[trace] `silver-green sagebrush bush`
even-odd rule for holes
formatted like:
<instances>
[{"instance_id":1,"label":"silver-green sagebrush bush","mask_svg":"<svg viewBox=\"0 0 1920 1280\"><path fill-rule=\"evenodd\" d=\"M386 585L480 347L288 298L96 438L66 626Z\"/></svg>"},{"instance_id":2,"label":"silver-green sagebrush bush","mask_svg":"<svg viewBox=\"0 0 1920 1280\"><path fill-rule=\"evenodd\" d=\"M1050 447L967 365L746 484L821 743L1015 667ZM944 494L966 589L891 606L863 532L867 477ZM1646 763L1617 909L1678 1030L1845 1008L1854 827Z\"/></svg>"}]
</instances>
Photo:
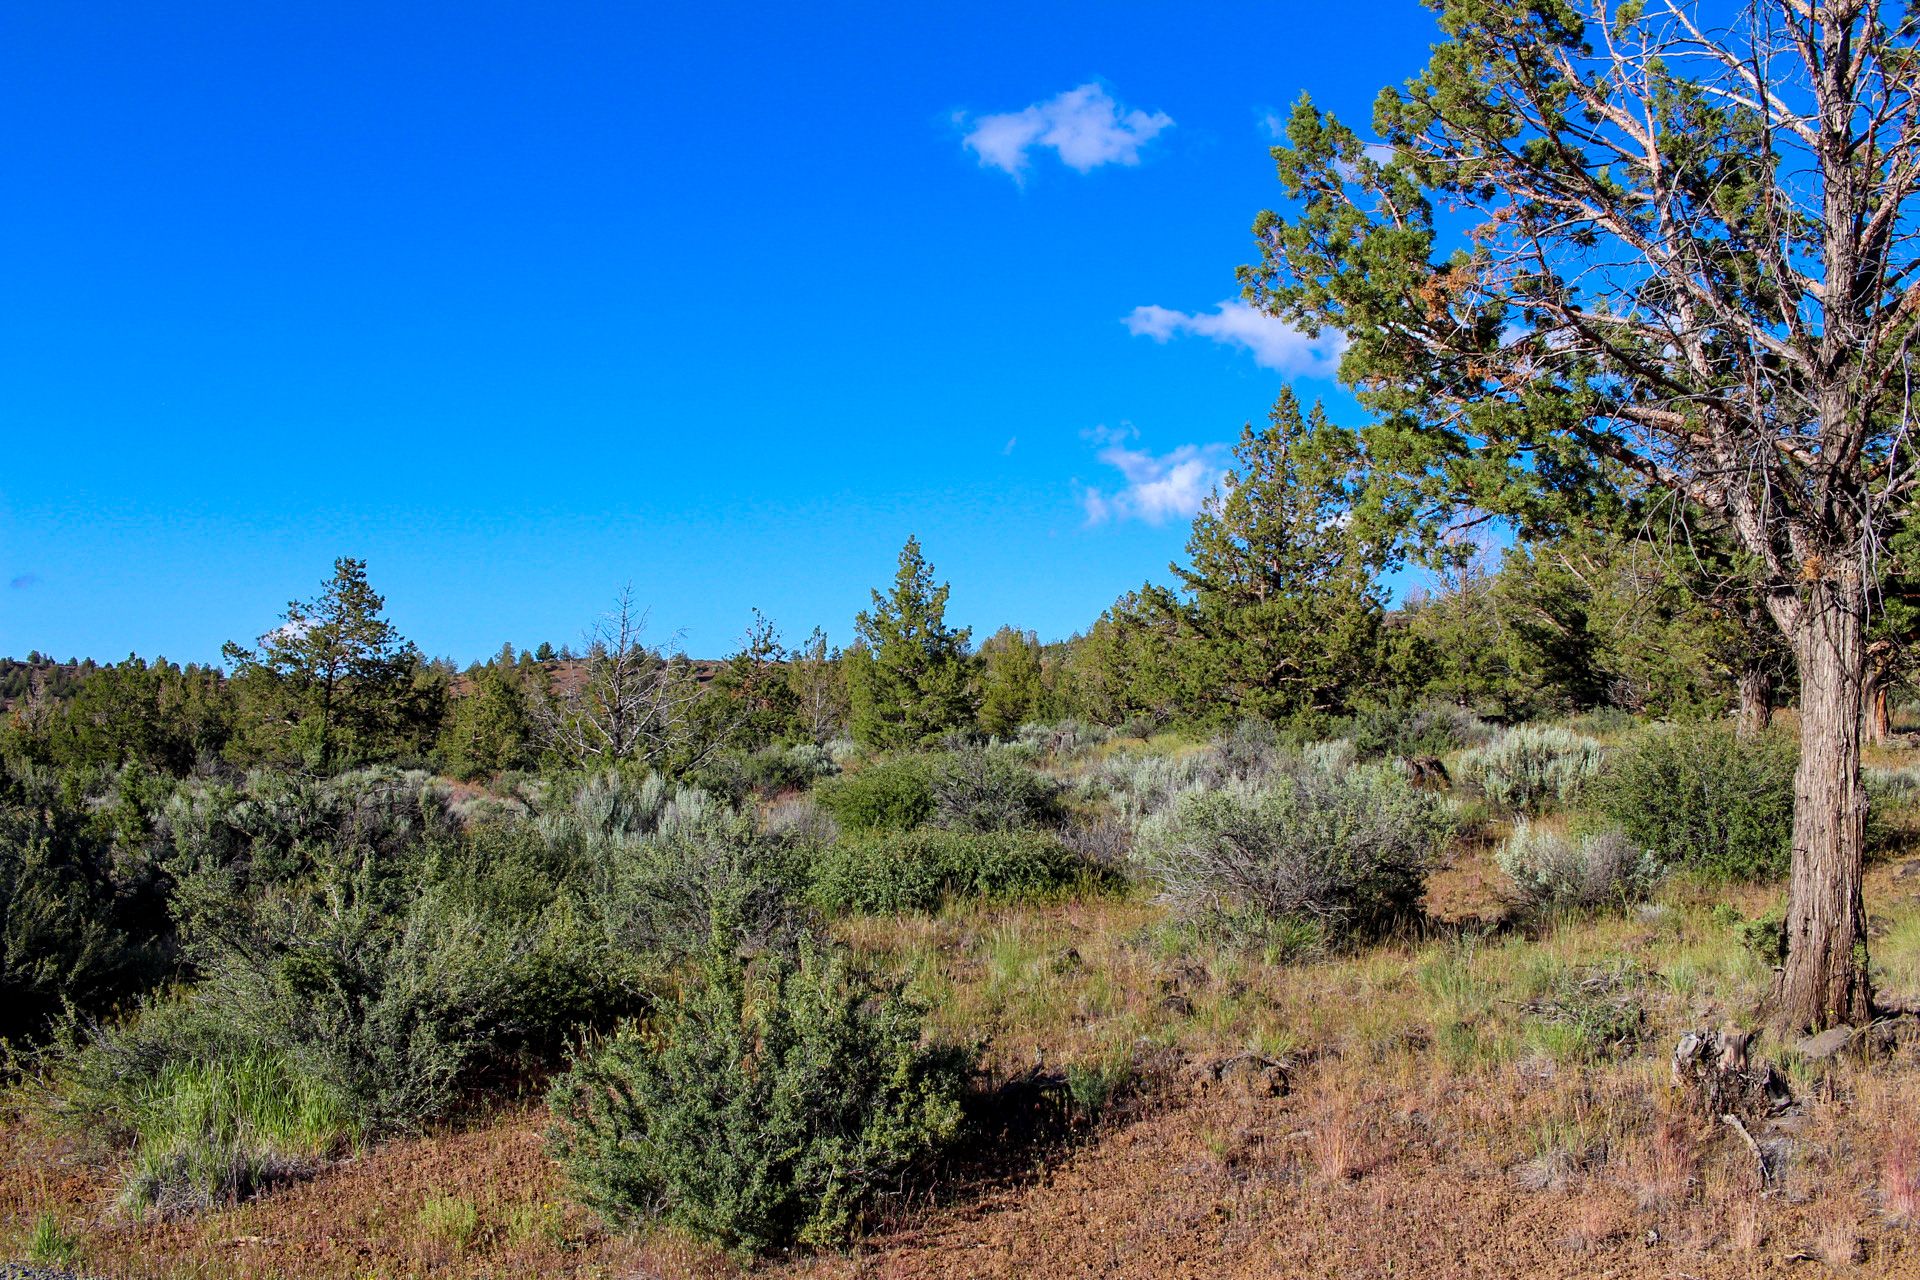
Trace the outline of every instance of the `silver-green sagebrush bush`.
<instances>
[{"instance_id":1,"label":"silver-green sagebrush bush","mask_svg":"<svg viewBox=\"0 0 1920 1280\"><path fill-rule=\"evenodd\" d=\"M1490 743L1462 754L1453 775L1482 794L1495 806L1511 812L1533 812L1574 801L1601 772L1606 752L1599 742L1558 726L1520 726L1507 730Z\"/></svg>"},{"instance_id":2,"label":"silver-green sagebrush bush","mask_svg":"<svg viewBox=\"0 0 1920 1280\"><path fill-rule=\"evenodd\" d=\"M749 964L717 951L655 1023L628 1029L585 1051L550 1093L553 1148L581 1198L617 1226L666 1221L741 1254L757 1254L795 1244L829 1245L846 1239L880 1198L955 1140L962 1123L961 1095L971 1066L965 1054L922 1045L922 1011L894 987L873 985L842 953L807 939L789 956L769 953Z\"/></svg>"},{"instance_id":3,"label":"silver-green sagebrush bush","mask_svg":"<svg viewBox=\"0 0 1920 1280\"><path fill-rule=\"evenodd\" d=\"M1439 797L1413 788L1399 772L1384 766L1356 766L1337 773L1301 766L1262 779L1189 792L1143 825L1134 858L1181 916L1197 923L1259 934L1278 924L1288 926L1289 937L1308 930L1323 945L1337 945L1376 934L1417 911L1428 869L1451 832L1452 815Z\"/></svg>"},{"instance_id":4,"label":"silver-green sagebrush bush","mask_svg":"<svg viewBox=\"0 0 1920 1280\"><path fill-rule=\"evenodd\" d=\"M1660 862L1617 830L1566 835L1543 831L1522 820L1496 855L1498 865L1509 881L1515 898L1529 910L1588 909L1645 901L1657 883L1660 873Z\"/></svg>"}]
</instances>

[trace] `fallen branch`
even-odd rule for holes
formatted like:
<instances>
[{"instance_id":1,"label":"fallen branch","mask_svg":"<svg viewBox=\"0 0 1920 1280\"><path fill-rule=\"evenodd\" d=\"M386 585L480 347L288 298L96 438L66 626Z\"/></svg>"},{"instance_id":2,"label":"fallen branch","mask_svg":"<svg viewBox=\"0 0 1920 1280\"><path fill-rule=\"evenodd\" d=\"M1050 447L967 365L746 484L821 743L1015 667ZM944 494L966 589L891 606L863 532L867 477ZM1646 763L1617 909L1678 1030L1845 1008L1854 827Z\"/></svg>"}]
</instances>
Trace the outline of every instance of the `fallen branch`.
<instances>
[{"instance_id":1,"label":"fallen branch","mask_svg":"<svg viewBox=\"0 0 1920 1280\"><path fill-rule=\"evenodd\" d=\"M1772 1182L1772 1172L1764 1151L1738 1116L1731 1114L1721 1114L1720 1120L1732 1128L1744 1141L1755 1157L1758 1166L1763 1190Z\"/></svg>"}]
</instances>

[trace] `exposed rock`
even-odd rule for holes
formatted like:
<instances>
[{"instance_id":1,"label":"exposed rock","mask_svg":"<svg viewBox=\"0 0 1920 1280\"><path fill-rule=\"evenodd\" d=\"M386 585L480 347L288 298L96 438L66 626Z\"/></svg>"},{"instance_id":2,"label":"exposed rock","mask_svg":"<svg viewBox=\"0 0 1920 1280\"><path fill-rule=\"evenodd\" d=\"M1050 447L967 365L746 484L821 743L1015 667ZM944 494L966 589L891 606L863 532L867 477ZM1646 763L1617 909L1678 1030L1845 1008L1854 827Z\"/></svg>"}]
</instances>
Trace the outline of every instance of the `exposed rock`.
<instances>
[{"instance_id":1,"label":"exposed rock","mask_svg":"<svg viewBox=\"0 0 1920 1280\"><path fill-rule=\"evenodd\" d=\"M1796 1052L1811 1061L1825 1061L1836 1057L1853 1041L1855 1033L1852 1027L1835 1027L1798 1041L1793 1046Z\"/></svg>"},{"instance_id":2,"label":"exposed rock","mask_svg":"<svg viewBox=\"0 0 1920 1280\"><path fill-rule=\"evenodd\" d=\"M1255 1053L1244 1053L1223 1058L1191 1060L1180 1073L1197 1095L1223 1091L1250 1099L1283 1097L1290 1087L1284 1064Z\"/></svg>"}]
</instances>

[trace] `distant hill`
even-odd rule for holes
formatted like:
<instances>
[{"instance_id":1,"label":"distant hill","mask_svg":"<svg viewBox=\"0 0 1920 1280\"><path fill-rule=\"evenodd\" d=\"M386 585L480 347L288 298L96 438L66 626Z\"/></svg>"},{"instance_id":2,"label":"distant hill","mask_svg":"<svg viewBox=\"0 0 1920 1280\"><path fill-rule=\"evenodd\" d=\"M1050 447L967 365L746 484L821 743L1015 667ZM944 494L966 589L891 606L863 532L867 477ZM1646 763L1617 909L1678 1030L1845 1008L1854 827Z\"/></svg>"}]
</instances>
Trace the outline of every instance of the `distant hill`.
<instances>
[{"instance_id":1,"label":"distant hill","mask_svg":"<svg viewBox=\"0 0 1920 1280\"><path fill-rule=\"evenodd\" d=\"M82 678L98 666L92 659L58 662L37 653L30 653L26 659L0 658L0 711L8 710L28 696L37 685L51 698L71 697Z\"/></svg>"}]
</instances>

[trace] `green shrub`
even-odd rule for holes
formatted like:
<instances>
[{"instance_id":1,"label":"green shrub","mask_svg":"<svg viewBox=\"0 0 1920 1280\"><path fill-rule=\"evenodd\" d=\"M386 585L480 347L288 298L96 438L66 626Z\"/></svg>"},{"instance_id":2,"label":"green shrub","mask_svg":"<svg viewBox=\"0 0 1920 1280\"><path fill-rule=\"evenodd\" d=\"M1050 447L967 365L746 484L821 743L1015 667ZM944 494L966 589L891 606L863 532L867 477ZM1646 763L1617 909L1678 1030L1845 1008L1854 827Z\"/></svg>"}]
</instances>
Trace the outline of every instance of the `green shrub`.
<instances>
[{"instance_id":1,"label":"green shrub","mask_svg":"<svg viewBox=\"0 0 1920 1280\"><path fill-rule=\"evenodd\" d=\"M1730 728L1713 722L1652 727L1633 736L1615 752L1599 796L1605 813L1633 840L1668 865L1683 866L1722 878L1753 879L1783 876L1790 862L1796 746L1776 734L1741 740Z\"/></svg>"},{"instance_id":2,"label":"green shrub","mask_svg":"<svg viewBox=\"0 0 1920 1280\"><path fill-rule=\"evenodd\" d=\"M1120 752L1104 758L1083 778L1079 789L1084 800L1109 807L1119 821L1130 828L1171 805L1181 794L1214 788L1229 776L1218 754L1208 749L1171 755L1143 752Z\"/></svg>"},{"instance_id":3,"label":"green shrub","mask_svg":"<svg viewBox=\"0 0 1920 1280\"><path fill-rule=\"evenodd\" d=\"M1615 830L1568 836L1541 831L1522 820L1495 857L1520 903L1530 910L1585 909L1643 901L1649 896L1659 876L1659 863Z\"/></svg>"},{"instance_id":4,"label":"green shrub","mask_svg":"<svg viewBox=\"0 0 1920 1280\"><path fill-rule=\"evenodd\" d=\"M427 886L396 913L349 881L325 897L272 898L259 903L248 917L245 936L198 949L206 975L197 994L254 1043L276 1046L299 1074L319 1081L342 1097L357 1125L374 1132L411 1130L446 1113L462 1084L513 1032L507 1013L517 1005L516 981L534 940L445 886Z\"/></svg>"},{"instance_id":5,"label":"green shrub","mask_svg":"<svg viewBox=\"0 0 1920 1280\"><path fill-rule=\"evenodd\" d=\"M1264 922L1308 923L1330 944L1371 935L1417 910L1428 867L1451 831L1451 819L1441 799L1413 788L1397 771L1381 766L1358 766L1337 774L1302 767L1255 783L1232 783L1183 795L1170 809L1144 823L1134 855L1183 919L1220 925L1237 934L1265 933Z\"/></svg>"},{"instance_id":6,"label":"green shrub","mask_svg":"<svg viewBox=\"0 0 1920 1280\"><path fill-rule=\"evenodd\" d=\"M1739 922L1736 931L1742 946L1771 968L1784 965L1788 944L1784 907L1776 906L1764 912L1756 918Z\"/></svg>"},{"instance_id":7,"label":"green shrub","mask_svg":"<svg viewBox=\"0 0 1920 1280\"><path fill-rule=\"evenodd\" d=\"M932 779L935 824L948 829L978 832L1008 831L1055 824L1060 820L1059 785L1010 758L1004 750L972 749L953 752L933 762Z\"/></svg>"},{"instance_id":8,"label":"green shrub","mask_svg":"<svg viewBox=\"0 0 1920 1280\"><path fill-rule=\"evenodd\" d=\"M873 913L935 910L948 898L974 897L998 902L1052 898L1081 883L1106 877L1050 833L1026 832L971 833L936 830L916 831L848 838L818 854L813 867L812 893L817 902L828 909Z\"/></svg>"},{"instance_id":9,"label":"green shrub","mask_svg":"<svg viewBox=\"0 0 1920 1280\"><path fill-rule=\"evenodd\" d=\"M811 742L789 746L773 745L751 753L737 749L723 751L703 765L693 777L701 788L739 804L754 796L773 796L806 789L818 779L838 773L838 767L826 749Z\"/></svg>"},{"instance_id":10,"label":"green shrub","mask_svg":"<svg viewBox=\"0 0 1920 1280\"><path fill-rule=\"evenodd\" d=\"M57 773L0 760L0 1041L42 1037L65 1007L93 1013L160 980L171 966L171 926L161 894L162 879L144 844L145 811L137 769Z\"/></svg>"},{"instance_id":11,"label":"green shrub","mask_svg":"<svg viewBox=\"0 0 1920 1280\"><path fill-rule=\"evenodd\" d=\"M821 780L814 789L815 799L848 831L910 830L931 820L935 806L932 771L924 757L899 757L870 764L858 772Z\"/></svg>"},{"instance_id":12,"label":"green shrub","mask_svg":"<svg viewBox=\"0 0 1920 1280\"><path fill-rule=\"evenodd\" d=\"M553 1147L581 1198L618 1226L665 1220L741 1254L761 1253L795 1243L826 1246L849 1238L877 1197L952 1141L959 1129L966 1064L957 1053L921 1047L921 1010L892 988L874 988L851 970L845 957L806 941L792 959L771 954L747 970L730 958L711 959L700 977L651 1031L627 1030L583 1055L552 1090Z\"/></svg>"},{"instance_id":13,"label":"green shrub","mask_svg":"<svg viewBox=\"0 0 1920 1280\"><path fill-rule=\"evenodd\" d=\"M1522 725L1508 730L1490 743L1462 754L1454 771L1454 777L1472 787L1498 807L1513 812L1532 811L1573 802L1601 770L1605 753L1600 743L1555 726L1538 727Z\"/></svg>"},{"instance_id":14,"label":"green shrub","mask_svg":"<svg viewBox=\"0 0 1920 1280\"><path fill-rule=\"evenodd\" d=\"M1343 735L1351 740L1357 753L1364 759L1399 758L1425 755L1442 756L1460 748L1484 743L1491 734L1485 723L1464 708L1448 706L1379 708L1355 714L1342 726Z\"/></svg>"},{"instance_id":15,"label":"green shrub","mask_svg":"<svg viewBox=\"0 0 1920 1280\"><path fill-rule=\"evenodd\" d=\"M1052 725L1033 723L1022 724L1016 731L1014 742L1041 757L1062 763L1076 758L1111 738L1111 730L1071 718Z\"/></svg>"}]
</instances>

